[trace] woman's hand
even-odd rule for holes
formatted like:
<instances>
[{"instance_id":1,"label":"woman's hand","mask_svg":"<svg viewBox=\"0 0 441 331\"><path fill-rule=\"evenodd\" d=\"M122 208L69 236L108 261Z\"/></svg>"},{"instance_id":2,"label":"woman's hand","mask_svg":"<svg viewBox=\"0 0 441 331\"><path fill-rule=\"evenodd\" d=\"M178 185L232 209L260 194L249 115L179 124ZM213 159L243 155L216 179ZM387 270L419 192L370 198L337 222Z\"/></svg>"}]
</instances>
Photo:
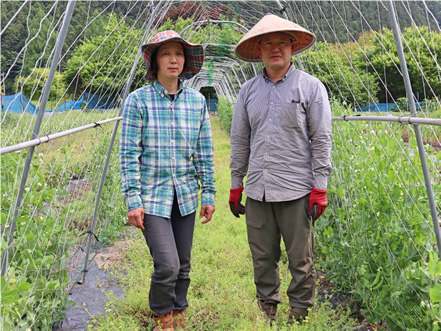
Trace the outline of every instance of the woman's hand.
<instances>
[{"instance_id":1,"label":"woman's hand","mask_svg":"<svg viewBox=\"0 0 441 331\"><path fill-rule=\"evenodd\" d=\"M212 216L215 210L215 206L213 205L203 205L202 204L199 218L205 217L205 220L202 221L202 224L208 223L212 218Z\"/></svg>"},{"instance_id":2,"label":"woman's hand","mask_svg":"<svg viewBox=\"0 0 441 331\"><path fill-rule=\"evenodd\" d=\"M128 220L129 224L138 228L142 230L143 232L145 229L143 223L145 211L143 210L145 209L141 207L141 208L134 209L129 211L128 214Z\"/></svg>"}]
</instances>

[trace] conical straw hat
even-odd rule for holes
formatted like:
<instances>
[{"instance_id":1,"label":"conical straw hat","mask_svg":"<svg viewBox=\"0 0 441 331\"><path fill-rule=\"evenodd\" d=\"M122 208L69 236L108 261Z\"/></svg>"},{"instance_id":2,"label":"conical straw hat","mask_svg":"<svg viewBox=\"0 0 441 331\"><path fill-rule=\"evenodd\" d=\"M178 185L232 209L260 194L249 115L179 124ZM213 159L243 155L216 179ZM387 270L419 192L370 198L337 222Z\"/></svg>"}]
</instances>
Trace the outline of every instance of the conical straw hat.
<instances>
[{"instance_id":1,"label":"conical straw hat","mask_svg":"<svg viewBox=\"0 0 441 331\"><path fill-rule=\"evenodd\" d=\"M258 44L257 37L266 34L276 32L285 32L295 38L294 43L295 46L292 55L297 54L313 46L316 40L316 36L312 33L304 28L290 21L281 18L272 14L267 14L251 29L245 35L239 42L235 49L236 55L242 60L250 62L261 62L262 60L258 52Z\"/></svg>"},{"instance_id":2,"label":"conical straw hat","mask_svg":"<svg viewBox=\"0 0 441 331\"><path fill-rule=\"evenodd\" d=\"M155 76L151 73L151 57L155 50L159 48L164 43L174 41L178 41L183 45L185 56L185 63L184 68L179 77L182 79L190 79L199 72L203 65L204 55L204 50L202 45L198 44L193 44L186 41L177 33L171 30L167 30L156 34L152 39L150 43L143 45L141 48L147 69L147 72L145 78L152 81L155 80Z\"/></svg>"}]
</instances>

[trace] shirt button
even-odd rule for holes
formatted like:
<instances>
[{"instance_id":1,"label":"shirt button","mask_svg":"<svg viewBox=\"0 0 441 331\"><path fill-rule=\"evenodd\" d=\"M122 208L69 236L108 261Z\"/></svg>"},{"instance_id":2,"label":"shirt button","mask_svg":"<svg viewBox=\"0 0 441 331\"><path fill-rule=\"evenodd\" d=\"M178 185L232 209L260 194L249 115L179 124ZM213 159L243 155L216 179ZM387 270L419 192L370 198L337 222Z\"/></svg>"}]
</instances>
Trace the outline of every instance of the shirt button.
<instances>
[{"instance_id":1,"label":"shirt button","mask_svg":"<svg viewBox=\"0 0 441 331\"><path fill-rule=\"evenodd\" d=\"M272 100L271 103L272 104L273 104Z\"/></svg>"},{"instance_id":2,"label":"shirt button","mask_svg":"<svg viewBox=\"0 0 441 331\"><path fill-rule=\"evenodd\" d=\"M273 90L275 87L275 85L273 85Z\"/></svg>"},{"instance_id":3,"label":"shirt button","mask_svg":"<svg viewBox=\"0 0 441 331\"><path fill-rule=\"evenodd\" d=\"M171 122L172 127L174 124L174 122Z\"/></svg>"},{"instance_id":4,"label":"shirt button","mask_svg":"<svg viewBox=\"0 0 441 331\"><path fill-rule=\"evenodd\" d=\"M270 123L272 120L273 119L269 119Z\"/></svg>"}]
</instances>

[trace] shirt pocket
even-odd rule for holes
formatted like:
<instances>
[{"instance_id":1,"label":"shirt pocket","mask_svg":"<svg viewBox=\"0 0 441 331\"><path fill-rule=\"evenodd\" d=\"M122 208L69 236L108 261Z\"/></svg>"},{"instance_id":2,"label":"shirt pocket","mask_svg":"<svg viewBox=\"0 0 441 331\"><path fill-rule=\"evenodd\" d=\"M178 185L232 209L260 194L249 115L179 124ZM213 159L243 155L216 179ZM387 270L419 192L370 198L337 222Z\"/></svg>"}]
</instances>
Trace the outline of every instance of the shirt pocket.
<instances>
[{"instance_id":1,"label":"shirt pocket","mask_svg":"<svg viewBox=\"0 0 441 331\"><path fill-rule=\"evenodd\" d=\"M301 106L300 102L286 102L281 105L282 109L280 113L280 123L282 127L289 128L295 128L299 127L299 119L301 110Z\"/></svg>"}]
</instances>

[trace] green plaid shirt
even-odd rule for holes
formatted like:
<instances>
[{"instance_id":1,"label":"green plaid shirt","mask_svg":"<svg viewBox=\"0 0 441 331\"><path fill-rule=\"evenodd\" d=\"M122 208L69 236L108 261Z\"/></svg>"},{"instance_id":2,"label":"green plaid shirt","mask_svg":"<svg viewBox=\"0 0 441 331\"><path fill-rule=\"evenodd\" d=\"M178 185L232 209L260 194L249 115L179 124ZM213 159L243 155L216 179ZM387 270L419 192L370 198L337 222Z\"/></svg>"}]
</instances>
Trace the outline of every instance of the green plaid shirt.
<instances>
[{"instance_id":1,"label":"green plaid shirt","mask_svg":"<svg viewBox=\"0 0 441 331\"><path fill-rule=\"evenodd\" d=\"M120 147L120 167L122 179L122 192L126 199L129 211L133 209L143 207L146 214L170 218L175 190L182 217L195 212L198 206L198 191L202 187L201 198L202 205L214 205L215 190L214 181L213 146L210 122L205 100L202 94L190 88L185 87L180 83L179 89L173 99L157 80L152 84L141 88L133 92L127 97L124 106Z\"/></svg>"}]
</instances>

